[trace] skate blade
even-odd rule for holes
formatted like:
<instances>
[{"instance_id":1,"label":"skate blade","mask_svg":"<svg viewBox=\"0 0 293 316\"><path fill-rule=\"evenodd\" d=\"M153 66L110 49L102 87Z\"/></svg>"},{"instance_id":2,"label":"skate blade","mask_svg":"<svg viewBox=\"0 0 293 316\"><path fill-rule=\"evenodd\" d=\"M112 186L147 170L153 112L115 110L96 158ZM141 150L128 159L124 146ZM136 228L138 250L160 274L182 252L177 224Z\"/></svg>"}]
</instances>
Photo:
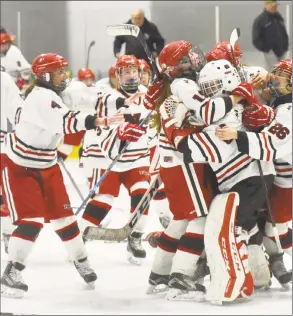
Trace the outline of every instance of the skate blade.
<instances>
[{"instance_id":1,"label":"skate blade","mask_svg":"<svg viewBox=\"0 0 293 316\"><path fill-rule=\"evenodd\" d=\"M177 301L194 301L199 302L204 300L204 293L200 291L187 291L179 290L181 289L170 288L166 294L166 297L164 297L168 300Z\"/></svg>"},{"instance_id":2,"label":"skate blade","mask_svg":"<svg viewBox=\"0 0 293 316\"><path fill-rule=\"evenodd\" d=\"M127 252L127 261L130 263L138 266L142 265L143 261L144 258L140 258L134 257L132 253Z\"/></svg>"},{"instance_id":3,"label":"skate blade","mask_svg":"<svg viewBox=\"0 0 293 316\"><path fill-rule=\"evenodd\" d=\"M151 295L155 295L164 294L169 290L169 286L164 284L159 284L157 285L149 285L148 290L147 288L146 294Z\"/></svg>"},{"instance_id":4,"label":"skate blade","mask_svg":"<svg viewBox=\"0 0 293 316\"><path fill-rule=\"evenodd\" d=\"M288 291L292 290L292 282L292 281L285 284L281 284L282 288L284 291Z\"/></svg>"},{"instance_id":5,"label":"skate blade","mask_svg":"<svg viewBox=\"0 0 293 316\"><path fill-rule=\"evenodd\" d=\"M5 285L1 284L1 297L8 298L12 298L19 299L23 297L25 293L25 291L24 290L16 289L8 287Z\"/></svg>"}]
</instances>

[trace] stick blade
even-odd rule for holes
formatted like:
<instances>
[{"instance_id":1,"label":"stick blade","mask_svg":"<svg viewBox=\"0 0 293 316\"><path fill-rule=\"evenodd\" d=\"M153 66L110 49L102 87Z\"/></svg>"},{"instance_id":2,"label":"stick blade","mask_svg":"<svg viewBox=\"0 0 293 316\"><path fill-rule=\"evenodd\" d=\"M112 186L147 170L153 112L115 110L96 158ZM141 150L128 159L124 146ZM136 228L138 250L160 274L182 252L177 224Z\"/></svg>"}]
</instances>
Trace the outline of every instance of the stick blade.
<instances>
[{"instance_id":1,"label":"stick blade","mask_svg":"<svg viewBox=\"0 0 293 316\"><path fill-rule=\"evenodd\" d=\"M129 24L117 24L113 25L108 25L107 28L107 34L111 36L116 36L129 35L137 37L140 31L139 27L135 25Z\"/></svg>"},{"instance_id":2,"label":"stick blade","mask_svg":"<svg viewBox=\"0 0 293 316\"><path fill-rule=\"evenodd\" d=\"M240 28L235 28L232 32L230 38L230 45L234 48L235 43L237 42L240 36Z\"/></svg>"},{"instance_id":3,"label":"stick blade","mask_svg":"<svg viewBox=\"0 0 293 316\"><path fill-rule=\"evenodd\" d=\"M121 241L125 239L130 234L132 230L133 229L128 226L130 225L125 225L125 227L118 229L112 228L114 229L110 229L99 227L90 226L85 229L84 233L84 237L89 240L98 240L117 241Z\"/></svg>"}]
</instances>

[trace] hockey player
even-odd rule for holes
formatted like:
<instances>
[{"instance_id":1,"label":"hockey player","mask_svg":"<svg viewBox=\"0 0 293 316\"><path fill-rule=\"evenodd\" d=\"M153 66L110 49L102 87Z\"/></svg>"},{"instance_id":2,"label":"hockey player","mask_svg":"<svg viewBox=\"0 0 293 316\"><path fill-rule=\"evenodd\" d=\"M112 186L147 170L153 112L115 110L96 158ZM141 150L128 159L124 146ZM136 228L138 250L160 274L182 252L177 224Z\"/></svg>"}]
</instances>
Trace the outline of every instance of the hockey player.
<instances>
[{"instance_id":1,"label":"hockey player","mask_svg":"<svg viewBox=\"0 0 293 316\"><path fill-rule=\"evenodd\" d=\"M244 239L248 238L246 223L255 209L264 204L264 194L260 180L259 173L255 160L239 152L235 146L218 141L214 135L215 125L205 128L203 133L195 133L190 129L181 129L176 128L186 115L186 111L181 112L178 110L168 111L169 104L165 102L161 108L164 130L168 139L178 150L184 154L184 158L188 161L200 160L200 156L210 164L216 175L220 193L212 202L207 218L204 241L212 279L206 298L209 300L218 302L235 300L240 295L250 295L253 291L253 282L247 262L247 252ZM235 95L245 98L250 98L241 92L244 87L239 78L238 85L231 91L232 85L237 83L237 71L226 61L220 60L215 62L208 63L200 73L199 83L202 93L207 96L220 95L225 91L230 91ZM232 109L225 117L215 122L217 125L224 124L241 127L241 106ZM263 164L263 170L268 186L272 181L273 168L269 165ZM273 118L268 108L264 118L258 118L262 123L269 122ZM251 204L245 203L249 197ZM236 217L236 208L239 209ZM234 260L238 263L234 266ZM177 114L173 117L172 112ZM231 254L233 252L233 260ZM180 101L178 107L180 108Z\"/></svg>"},{"instance_id":2,"label":"hockey player","mask_svg":"<svg viewBox=\"0 0 293 316\"><path fill-rule=\"evenodd\" d=\"M152 74L151 69L148 63L143 59L139 59L139 64L141 75L141 79L140 81L143 86L148 87L152 80Z\"/></svg>"},{"instance_id":3,"label":"hockey player","mask_svg":"<svg viewBox=\"0 0 293 316\"><path fill-rule=\"evenodd\" d=\"M292 59L283 60L276 64L271 73L270 79L267 84L267 88L271 96L272 106L275 110L276 116L269 126L263 129L260 133L246 132L240 132L232 128L217 129L216 134L222 140L226 140L236 139L237 146L239 151L257 159L268 161L274 160L275 169L277 173L274 182L273 188L270 194L270 201L273 215L282 247L286 253L292 256L292 231L288 224L292 219L292 84L291 80L292 76ZM283 261L283 254L279 252L274 239L274 232L269 215L265 226L265 234L269 237L264 237L264 242L266 250L268 254L272 272L281 285L285 286L292 281L292 272L288 272L285 267ZM255 117L249 112L243 114L243 123L249 126L253 126Z\"/></svg>"},{"instance_id":4,"label":"hockey player","mask_svg":"<svg viewBox=\"0 0 293 316\"><path fill-rule=\"evenodd\" d=\"M15 131L7 135L7 156L3 173L4 198L16 228L13 232L8 245L9 260L1 279L1 295L7 297L22 297L28 288L22 277L22 272L26 265L27 259L38 236L45 222L50 221L56 232L64 244L78 272L87 284L92 285L97 276L90 266L76 219L72 210L64 207L64 205L71 205L65 187L61 171L57 161L57 147L64 133L74 133L81 130L90 129L105 125L106 120L85 113L69 111L58 94L65 89L67 82L67 62L62 56L52 53L37 55L32 64L32 70L36 77L36 86L24 102L19 122L16 126ZM109 123L121 122L121 116L108 119Z\"/></svg>"},{"instance_id":5,"label":"hockey player","mask_svg":"<svg viewBox=\"0 0 293 316\"><path fill-rule=\"evenodd\" d=\"M6 156L5 141L6 136L8 132L8 120L11 125L13 129L15 125L18 122L23 102L20 92L18 88L12 78L8 73L1 71L1 113L0 148L0 178L0 206L1 226L1 230L3 234L3 239L5 248L5 252L8 253L8 245L9 239L11 234L15 228L11 221L7 207L4 203L2 195L3 190L3 186L1 174L4 169L4 165Z\"/></svg>"},{"instance_id":6,"label":"hockey player","mask_svg":"<svg viewBox=\"0 0 293 316\"><path fill-rule=\"evenodd\" d=\"M0 33L1 42L0 40L1 54L1 71L4 71L10 74L13 78L19 89L22 91L28 83L31 73L31 66L22 54L18 47L12 44L12 40L10 35L6 33Z\"/></svg>"},{"instance_id":7,"label":"hockey player","mask_svg":"<svg viewBox=\"0 0 293 316\"><path fill-rule=\"evenodd\" d=\"M84 151L83 156L83 160L88 159L88 164L95 168L90 186L93 187L105 171L115 157L113 145L118 138L122 141L133 140L132 131L134 124L139 124L146 116L148 112L142 105L145 88L140 84L139 67L138 59L131 55L125 55L118 59L116 65L116 76L118 80L118 88L111 93L104 94L101 101L98 106L98 115L110 115L119 112L123 113L127 123L122 128L118 128L117 133L117 137L111 138L114 134L106 128L102 129L97 129L92 142ZM128 191L131 201L131 212L133 212L138 204L141 198L148 189L150 180L149 173L149 157L147 145L147 136L142 134L141 138L135 137L135 142L131 143L124 153L114 166L105 179L101 184L92 200L88 203L82 217L80 224L83 231L87 226L97 225L98 226L112 208L113 199L118 196L122 183ZM146 253L141 244L141 238L146 222L147 216L147 211L142 217L136 228L128 238L127 252L129 261L135 264L140 264L142 258L146 258ZM144 130L135 128L135 133L140 133L145 134ZM100 139L104 139L102 142L96 141L97 135L100 135Z\"/></svg>"},{"instance_id":8,"label":"hockey player","mask_svg":"<svg viewBox=\"0 0 293 316\"><path fill-rule=\"evenodd\" d=\"M96 92L99 93L99 92L106 93L110 93L112 90L117 88L116 66L117 65L112 65L109 69L108 73L108 77L100 79L100 80L96 82L95 87Z\"/></svg>"}]
</instances>

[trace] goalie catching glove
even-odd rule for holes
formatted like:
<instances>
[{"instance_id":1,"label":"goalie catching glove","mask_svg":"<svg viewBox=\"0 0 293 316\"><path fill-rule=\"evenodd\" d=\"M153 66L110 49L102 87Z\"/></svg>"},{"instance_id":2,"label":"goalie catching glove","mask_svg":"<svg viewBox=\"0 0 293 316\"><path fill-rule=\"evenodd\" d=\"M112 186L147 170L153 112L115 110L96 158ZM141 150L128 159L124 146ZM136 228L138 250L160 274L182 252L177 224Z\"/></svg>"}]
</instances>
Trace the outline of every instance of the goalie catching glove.
<instances>
[{"instance_id":1,"label":"goalie catching glove","mask_svg":"<svg viewBox=\"0 0 293 316\"><path fill-rule=\"evenodd\" d=\"M146 130L138 125L132 123L126 122L118 126L117 133L118 140L119 139L123 141L136 142L137 142L141 136L146 134Z\"/></svg>"},{"instance_id":2,"label":"goalie catching glove","mask_svg":"<svg viewBox=\"0 0 293 316\"><path fill-rule=\"evenodd\" d=\"M168 97L160 107L160 112L162 120L162 125L166 136L171 144L176 148L180 145L181 141L186 137L196 131L196 127L190 127L178 129L183 126L190 116L190 112L180 100L180 99L173 95Z\"/></svg>"}]
</instances>

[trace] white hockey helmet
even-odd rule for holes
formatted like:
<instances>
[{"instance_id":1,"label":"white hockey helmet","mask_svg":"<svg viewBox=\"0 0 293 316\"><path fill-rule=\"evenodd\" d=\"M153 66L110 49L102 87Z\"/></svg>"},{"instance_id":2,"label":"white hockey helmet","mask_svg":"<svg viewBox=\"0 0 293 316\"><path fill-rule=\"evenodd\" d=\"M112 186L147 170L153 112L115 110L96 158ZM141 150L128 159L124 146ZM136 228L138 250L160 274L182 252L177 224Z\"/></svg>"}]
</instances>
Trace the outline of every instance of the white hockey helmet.
<instances>
[{"instance_id":1,"label":"white hockey helmet","mask_svg":"<svg viewBox=\"0 0 293 316\"><path fill-rule=\"evenodd\" d=\"M240 84L241 80L239 75L236 69L229 61L225 60L216 60L210 62L206 64L200 72L198 82L201 92L204 96L208 97L226 95L228 94Z\"/></svg>"}]
</instances>

